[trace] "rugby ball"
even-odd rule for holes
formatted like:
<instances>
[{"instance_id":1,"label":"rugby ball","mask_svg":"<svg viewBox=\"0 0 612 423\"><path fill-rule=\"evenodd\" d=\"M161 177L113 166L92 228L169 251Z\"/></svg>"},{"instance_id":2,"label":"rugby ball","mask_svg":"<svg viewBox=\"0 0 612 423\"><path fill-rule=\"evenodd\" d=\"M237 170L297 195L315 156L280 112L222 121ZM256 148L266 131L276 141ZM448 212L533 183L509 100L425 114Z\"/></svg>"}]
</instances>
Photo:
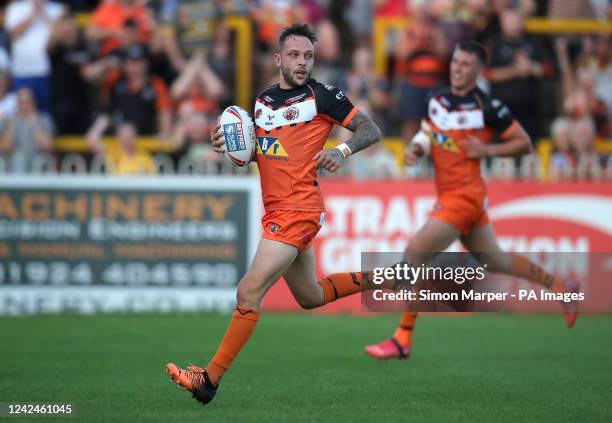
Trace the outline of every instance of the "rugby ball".
<instances>
[{"instance_id":1,"label":"rugby ball","mask_svg":"<svg viewBox=\"0 0 612 423\"><path fill-rule=\"evenodd\" d=\"M247 112L243 109L235 105L226 108L222 113L219 119L220 127L224 134L225 144L225 156L233 165L242 167L249 164L256 150L256 146L255 127L253 121Z\"/></svg>"}]
</instances>

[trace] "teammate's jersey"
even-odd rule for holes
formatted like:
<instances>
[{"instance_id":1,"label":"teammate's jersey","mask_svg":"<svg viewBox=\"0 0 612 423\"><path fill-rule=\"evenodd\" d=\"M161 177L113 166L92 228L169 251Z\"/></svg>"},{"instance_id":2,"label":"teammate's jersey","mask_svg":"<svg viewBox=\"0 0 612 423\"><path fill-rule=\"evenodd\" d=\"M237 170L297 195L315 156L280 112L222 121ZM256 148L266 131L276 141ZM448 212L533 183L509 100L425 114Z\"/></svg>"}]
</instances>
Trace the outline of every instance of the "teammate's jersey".
<instances>
[{"instance_id":1,"label":"teammate's jersey","mask_svg":"<svg viewBox=\"0 0 612 423\"><path fill-rule=\"evenodd\" d=\"M346 127L357 110L341 91L330 85L324 85L311 78L304 86L291 89L281 89L278 84L266 89L257 97L254 112L257 142L257 163L259 168L263 201L266 210L323 211L324 205L317 178L316 162L312 159L323 147L329 133L336 123Z\"/></svg>"},{"instance_id":2,"label":"teammate's jersey","mask_svg":"<svg viewBox=\"0 0 612 423\"><path fill-rule=\"evenodd\" d=\"M427 111L422 123L423 130L431 138L431 157L434 165L436 185L438 193L461 189L479 190L485 193L485 185L481 175L481 166L480 159L468 159L460 143L471 135L477 137L482 143L488 143L491 139L494 131L502 136L514 126L515 121L509 109L500 101L491 97L477 87L464 96L455 96L449 88L442 88L429 96L426 103Z\"/></svg>"}]
</instances>

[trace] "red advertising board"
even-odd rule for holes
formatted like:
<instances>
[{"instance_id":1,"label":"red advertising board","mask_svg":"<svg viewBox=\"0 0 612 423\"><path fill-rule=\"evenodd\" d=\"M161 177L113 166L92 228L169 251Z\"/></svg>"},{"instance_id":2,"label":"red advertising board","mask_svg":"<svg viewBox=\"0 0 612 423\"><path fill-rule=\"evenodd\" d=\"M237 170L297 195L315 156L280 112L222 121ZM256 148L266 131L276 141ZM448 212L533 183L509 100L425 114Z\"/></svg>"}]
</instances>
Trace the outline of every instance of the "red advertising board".
<instances>
[{"instance_id":1,"label":"red advertising board","mask_svg":"<svg viewBox=\"0 0 612 423\"><path fill-rule=\"evenodd\" d=\"M612 252L612 182L578 182L548 183L511 181L507 182L489 182L489 215L503 249L522 253L531 252ZM329 180L322 183L327 212L324 226L314 242L318 276L331 273L360 270L360 252L402 251L409 240L424 223L435 200L435 189L432 181L373 181ZM278 283L266 296L264 307L269 310L295 310L299 308L284 283ZM360 299L358 295L322 307L321 312L360 312ZM450 248L460 250L458 243Z\"/></svg>"}]
</instances>

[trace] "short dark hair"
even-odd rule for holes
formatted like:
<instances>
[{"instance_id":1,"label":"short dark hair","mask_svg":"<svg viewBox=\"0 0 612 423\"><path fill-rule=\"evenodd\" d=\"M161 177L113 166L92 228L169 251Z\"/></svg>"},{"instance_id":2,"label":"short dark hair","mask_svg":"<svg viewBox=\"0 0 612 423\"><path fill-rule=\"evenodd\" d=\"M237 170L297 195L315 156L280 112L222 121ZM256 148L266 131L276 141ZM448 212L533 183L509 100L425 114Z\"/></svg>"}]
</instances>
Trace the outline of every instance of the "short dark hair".
<instances>
[{"instance_id":1,"label":"short dark hair","mask_svg":"<svg viewBox=\"0 0 612 423\"><path fill-rule=\"evenodd\" d=\"M477 57L482 66L486 66L488 63L488 54L484 46L480 43L476 41L466 41L464 42L460 42L456 44L456 49L469 53Z\"/></svg>"},{"instance_id":2,"label":"short dark hair","mask_svg":"<svg viewBox=\"0 0 612 423\"><path fill-rule=\"evenodd\" d=\"M279 50L282 50L285 40L291 36L302 36L308 38L313 44L317 41L317 37L307 24L294 23L290 26L283 29L279 36L278 42L279 46Z\"/></svg>"}]
</instances>

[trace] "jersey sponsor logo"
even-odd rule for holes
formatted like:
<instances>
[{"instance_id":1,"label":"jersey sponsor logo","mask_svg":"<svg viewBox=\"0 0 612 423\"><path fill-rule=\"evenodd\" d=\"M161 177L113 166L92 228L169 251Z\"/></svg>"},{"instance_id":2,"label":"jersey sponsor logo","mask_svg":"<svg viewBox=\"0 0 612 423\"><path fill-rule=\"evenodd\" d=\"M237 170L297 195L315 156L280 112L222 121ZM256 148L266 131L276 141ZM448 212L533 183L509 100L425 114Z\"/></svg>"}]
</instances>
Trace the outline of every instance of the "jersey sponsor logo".
<instances>
[{"instance_id":1,"label":"jersey sponsor logo","mask_svg":"<svg viewBox=\"0 0 612 423\"><path fill-rule=\"evenodd\" d=\"M305 92L301 94L290 98L285 100L285 104L291 104L297 102L305 97L307 93Z\"/></svg>"},{"instance_id":2,"label":"jersey sponsor logo","mask_svg":"<svg viewBox=\"0 0 612 423\"><path fill-rule=\"evenodd\" d=\"M271 103L275 100L274 99L267 95L265 96L264 96L263 100L267 102Z\"/></svg>"},{"instance_id":3,"label":"jersey sponsor logo","mask_svg":"<svg viewBox=\"0 0 612 423\"><path fill-rule=\"evenodd\" d=\"M335 86L330 84L327 84L323 86L328 90L331 91L335 89Z\"/></svg>"},{"instance_id":4,"label":"jersey sponsor logo","mask_svg":"<svg viewBox=\"0 0 612 423\"><path fill-rule=\"evenodd\" d=\"M225 124L223 129L226 143L226 147L227 151L232 152L242 150L246 148L244 140L244 136L242 127L242 123L238 122L238 123Z\"/></svg>"},{"instance_id":5,"label":"jersey sponsor logo","mask_svg":"<svg viewBox=\"0 0 612 423\"><path fill-rule=\"evenodd\" d=\"M291 121L297 119L299 115L299 110L295 107L291 107L286 109L283 113L283 118L287 120L287 121Z\"/></svg>"},{"instance_id":6,"label":"jersey sponsor logo","mask_svg":"<svg viewBox=\"0 0 612 423\"><path fill-rule=\"evenodd\" d=\"M433 132L431 135L431 139L434 144L438 146L444 150L449 151L455 153L460 153L460 149L455 140L451 137L449 137L441 133L437 132Z\"/></svg>"},{"instance_id":7,"label":"jersey sponsor logo","mask_svg":"<svg viewBox=\"0 0 612 423\"><path fill-rule=\"evenodd\" d=\"M336 95L336 99L340 100L344 98L345 96L343 92L341 91L339 91Z\"/></svg>"},{"instance_id":8,"label":"jersey sponsor logo","mask_svg":"<svg viewBox=\"0 0 612 423\"><path fill-rule=\"evenodd\" d=\"M286 109L274 110L262 103L258 102L256 107L261 109L262 113L259 117L255 116L255 120L256 126L267 131L271 130L271 128L279 128L286 125L312 121L317 114L316 103L314 97L294 104L290 107ZM290 112L287 111L293 109L295 110Z\"/></svg>"},{"instance_id":9,"label":"jersey sponsor logo","mask_svg":"<svg viewBox=\"0 0 612 423\"><path fill-rule=\"evenodd\" d=\"M280 142L279 138L275 137L257 137L257 154L259 154L268 157L283 157L287 158L289 157L286 151Z\"/></svg>"},{"instance_id":10,"label":"jersey sponsor logo","mask_svg":"<svg viewBox=\"0 0 612 423\"><path fill-rule=\"evenodd\" d=\"M436 99L434 98L429 101L428 108L428 114L430 119L441 131L456 130L463 130L480 129L484 127L484 116L481 110L469 110L449 111Z\"/></svg>"},{"instance_id":11,"label":"jersey sponsor logo","mask_svg":"<svg viewBox=\"0 0 612 423\"><path fill-rule=\"evenodd\" d=\"M477 108L477 104L473 102L469 102L471 103L463 103L458 106L459 109L464 110L472 110Z\"/></svg>"}]
</instances>

